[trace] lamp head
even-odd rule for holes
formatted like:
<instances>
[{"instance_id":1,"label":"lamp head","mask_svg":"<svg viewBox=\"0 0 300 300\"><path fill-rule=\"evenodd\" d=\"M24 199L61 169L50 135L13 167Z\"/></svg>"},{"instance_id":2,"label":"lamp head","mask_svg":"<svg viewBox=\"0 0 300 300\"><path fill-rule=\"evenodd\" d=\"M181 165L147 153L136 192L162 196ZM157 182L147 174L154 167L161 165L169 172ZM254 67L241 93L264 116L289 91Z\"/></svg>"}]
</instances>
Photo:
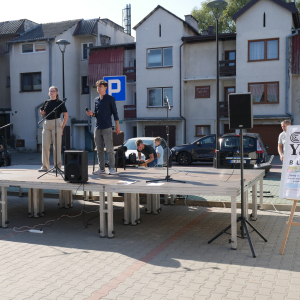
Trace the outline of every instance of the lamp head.
<instances>
[{"instance_id":1,"label":"lamp head","mask_svg":"<svg viewBox=\"0 0 300 300\"><path fill-rule=\"evenodd\" d=\"M70 44L71 43L66 40L62 39L59 40L55 43L58 44L60 50L63 54L65 52L66 46Z\"/></svg>"},{"instance_id":2,"label":"lamp head","mask_svg":"<svg viewBox=\"0 0 300 300\"><path fill-rule=\"evenodd\" d=\"M208 3L207 4L208 7L211 8L212 11L215 17L215 18L219 18L222 12L226 7L227 6L227 2L223 0L213 0Z\"/></svg>"}]
</instances>

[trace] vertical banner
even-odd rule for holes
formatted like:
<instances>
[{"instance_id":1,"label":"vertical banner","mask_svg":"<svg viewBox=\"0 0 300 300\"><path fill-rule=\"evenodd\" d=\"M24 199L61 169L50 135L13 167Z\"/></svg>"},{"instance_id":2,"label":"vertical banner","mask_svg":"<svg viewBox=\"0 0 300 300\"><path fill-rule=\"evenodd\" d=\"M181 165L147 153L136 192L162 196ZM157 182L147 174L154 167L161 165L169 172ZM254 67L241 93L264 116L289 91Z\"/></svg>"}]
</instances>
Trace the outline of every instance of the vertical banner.
<instances>
[{"instance_id":1,"label":"vertical banner","mask_svg":"<svg viewBox=\"0 0 300 300\"><path fill-rule=\"evenodd\" d=\"M300 199L300 126L299 125L295 126L287 126L285 146L283 165L281 177L280 192L280 198L296 199Z\"/></svg>"}]
</instances>

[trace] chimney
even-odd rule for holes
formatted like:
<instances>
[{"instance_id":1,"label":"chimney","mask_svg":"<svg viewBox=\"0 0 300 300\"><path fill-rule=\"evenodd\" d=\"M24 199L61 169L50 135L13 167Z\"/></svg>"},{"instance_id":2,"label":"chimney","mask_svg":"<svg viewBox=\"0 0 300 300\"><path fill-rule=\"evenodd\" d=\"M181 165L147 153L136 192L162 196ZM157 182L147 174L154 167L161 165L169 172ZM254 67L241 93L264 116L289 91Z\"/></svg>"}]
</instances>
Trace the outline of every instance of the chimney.
<instances>
[{"instance_id":1,"label":"chimney","mask_svg":"<svg viewBox=\"0 0 300 300\"><path fill-rule=\"evenodd\" d=\"M198 21L191 15L185 15L185 21L190 25L198 32Z\"/></svg>"},{"instance_id":2,"label":"chimney","mask_svg":"<svg viewBox=\"0 0 300 300\"><path fill-rule=\"evenodd\" d=\"M208 26L208 35L214 35L214 27L212 26Z\"/></svg>"}]
</instances>

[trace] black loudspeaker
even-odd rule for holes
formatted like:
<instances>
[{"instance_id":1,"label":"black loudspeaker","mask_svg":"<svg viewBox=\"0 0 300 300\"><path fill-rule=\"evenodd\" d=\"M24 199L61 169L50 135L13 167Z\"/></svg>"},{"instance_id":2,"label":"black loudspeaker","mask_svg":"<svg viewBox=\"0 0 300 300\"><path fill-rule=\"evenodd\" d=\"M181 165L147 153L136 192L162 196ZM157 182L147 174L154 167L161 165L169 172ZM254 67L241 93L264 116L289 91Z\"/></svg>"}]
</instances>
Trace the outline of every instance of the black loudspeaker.
<instances>
[{"instance_id":1,"label":"black loudspeaker","mask_svg":"<svg viewBox=\"0 0 300 300\"><path fill-rule=\"evenodd\" d=\"M67 181L75 183L84 183L88 181L88 152L86 151L65 151L64 154L64 165L65 181Z\"/></svg>"},{"instance_id":2,"label":"black loudspeaker","mask_svg":"<svg viewBox=\"0 0 300 300\"><path fill-rule=\"evenodd\" d=\"M251 93L230 93L229 96L228 111L229 109L229 128L232 129L249 129L253 128L253 115L252 100Z\"/></svg>"}]
</instances>

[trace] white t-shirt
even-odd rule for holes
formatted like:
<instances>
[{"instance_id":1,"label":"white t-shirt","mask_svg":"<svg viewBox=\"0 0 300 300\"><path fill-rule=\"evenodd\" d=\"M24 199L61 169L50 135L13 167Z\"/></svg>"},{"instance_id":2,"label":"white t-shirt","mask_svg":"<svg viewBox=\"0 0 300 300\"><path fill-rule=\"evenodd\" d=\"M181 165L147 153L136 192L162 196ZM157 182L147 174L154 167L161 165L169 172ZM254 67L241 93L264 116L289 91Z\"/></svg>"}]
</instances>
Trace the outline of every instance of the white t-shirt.
<instances>
[{"instance_id":1,"label":"white t-shirt","mask_svg":"<svg viewBox=\"0 0 300 300\"><path fill-rule=\"evenodd\" d=\"M278 144L282 144L283 146L283 154L285 151L285 146L286 136L286 132L284 131L281 133L280 134L278 140Z\"/></svg>"},{"instance_id":2,"label":"white t-shirt","mask_svg":"<svg viewBox=\"0 0 300 300\"><path fill-rule=\"evenodd\" d=\"M159 165L163 165L163 156L164 152L163 154L163 149L161 145L160 145L156 147L156 153L159 154L160 154L160 156L157 160L157 164Z\"/></svg>"}]
</instances>

